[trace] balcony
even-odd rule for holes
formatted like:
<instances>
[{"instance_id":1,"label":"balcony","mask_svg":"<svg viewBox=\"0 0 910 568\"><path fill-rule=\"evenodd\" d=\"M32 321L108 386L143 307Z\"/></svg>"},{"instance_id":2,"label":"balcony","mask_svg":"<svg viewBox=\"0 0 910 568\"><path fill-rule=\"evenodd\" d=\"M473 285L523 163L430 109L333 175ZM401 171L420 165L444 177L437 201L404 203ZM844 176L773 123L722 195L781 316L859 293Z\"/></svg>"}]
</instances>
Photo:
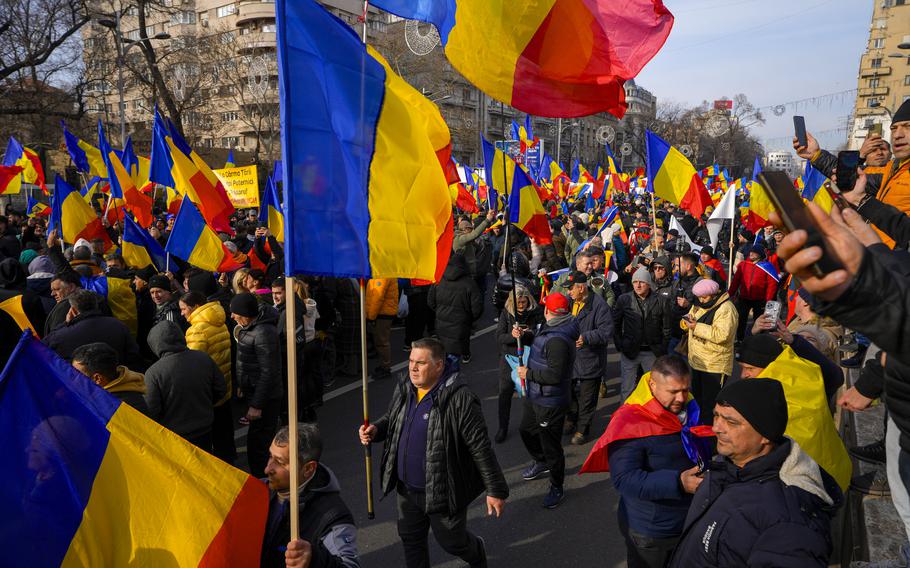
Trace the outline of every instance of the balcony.
<instances>
[{"instance_id":1,"label":"balcony","mask_svg":"<svg viewBox=\"0 0 910 568\"><path fill-rule=\"evenodd\" d=\"M880 86L878 87L868 87L860 88L858 94L860 96L884 96L888 95L890 89L886 86Z\"/></svg>"},{"instance_id":2,"label":"balcony","mask_svg":"<svg viewBox=\"0 0 910 568\"><path fill-rule=\"evenodd\" d=\"M238 27L245 23L256 20L275 20L275 6L274 2L263 1L259 0L247 0L239 3L236 23Z\"/></svg>"},{"instance_id":3,"label":"balcony","mask_svg":"<svg viewBox=\"0 0 910 568\"><path fill-rule=\"evenodd\" d=\"M261 49L276 49L276 32L257 32L241 35L236 38L237 50L238 54L242 54L252 52Z\"/></svg>"},{"instance_id":4,"label":"balcony","mask_svg":"<svg viewBox=\"0 0 910 568\"><path fill-rule=\"evenodd\" d=\"M865 78L866 77L883 76L890 75L892 71L890 66L883 66L881 67L875 67L865 68L861 69L861 77Z\"/></svg>"}]
</instances>

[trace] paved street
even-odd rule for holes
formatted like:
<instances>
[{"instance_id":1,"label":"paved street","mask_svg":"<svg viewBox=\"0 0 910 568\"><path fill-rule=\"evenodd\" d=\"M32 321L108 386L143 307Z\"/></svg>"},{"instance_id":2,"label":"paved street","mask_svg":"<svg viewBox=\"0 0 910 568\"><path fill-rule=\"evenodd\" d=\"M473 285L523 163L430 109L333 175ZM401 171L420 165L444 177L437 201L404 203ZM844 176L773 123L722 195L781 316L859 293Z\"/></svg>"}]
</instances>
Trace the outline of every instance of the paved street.
<instances>
[{"instance_id":1,"label":"paved street","mask_svg":"<svg viewBox=\"0 0 910 568\"><path fill-rule=\"evenodd\" d=\"M488 520L483 498L477 498L469 511L469 527L477 534L485 538L491 566L602 566L611 568L625 566L625 548L616 523L617 496L606 474L578 476L578 471L594 441L580 447L570 445L565 436L567 467L567 500L556 511L542 508L542 500L550 485L545 479L527 482L519 476L530 460L516 431L521 418L520 400L514 399L509 439L494 448L512 492L502 518ZM354 514L359 528L359 546L363 567L403 567L403 555L396 531L396 506L394 493L380 501L378 473L382 444L373 445L373 464L376 519L367 521L363 450L357 440L356 430L362 421L360 381L338 381L327 390L325 404L318 412L325 443L323 462L333 469L341 482L344 498ZM492 320L492 307L488 304L472 343L472 362L462 367L462 376L481 400L491 439L497 428L497 381L498 349L494 337L495 324ZM385 411L391 396L393 380L370 382L370 417L377 418ZM617 378L610 382L610 398L600 400L592 431L599 435L606 425L609 415L617 407L619 387ZM407 354L402 351L404 328L394 328L392 334L393 369L396 378L403 374ZM464 566L463 562L444 553L430 536L433 565L449 568ZM611 351L608 377L619 377L618 354ZM241 436L237 444L243 447L246 438Z\"/></svg>"}]
</instances>

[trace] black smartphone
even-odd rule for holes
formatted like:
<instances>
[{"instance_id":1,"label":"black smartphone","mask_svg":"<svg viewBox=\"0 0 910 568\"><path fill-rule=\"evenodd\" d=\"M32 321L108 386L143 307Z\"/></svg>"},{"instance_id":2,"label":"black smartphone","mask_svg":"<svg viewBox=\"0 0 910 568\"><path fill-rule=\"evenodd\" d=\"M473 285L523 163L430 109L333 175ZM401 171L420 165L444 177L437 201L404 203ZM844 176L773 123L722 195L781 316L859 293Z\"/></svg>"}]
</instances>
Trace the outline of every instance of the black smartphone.
<instances>
[{"instance_id":1,"label":"black smartphone","mask_svg":"<svg viewBox=\"0 0 910 568\"><path fill-rule=\"evenodd\" d=\"M803 116L794 115L793 118L794 127L795 131L795 135L798 140L799 146L804 147L808 146L807 133L805 124L805 120Z\"/></svg>"},{"instance_id":2,"label":"black smartphone","mask_svg":"<svg viewBox=\"0 0 910 568\"><path fill-rule=\"evenodd\" d=\"M838 155L837 163L835 171L837 187L843 192L847 192L852 191L857 179L857 168L859 167L860 159L859 151L840 151Z\"/></svg>"},{"instance_id":3,"label":"black smartphone","mask_svg":"<svg viewBox=\"0 0 910 568\"><path fill-rule=\"evenodd\" d=\"M759 174L758 179L781 218L788 233L799 229L806 230L808 237L806 247L819 246L823 252L822 258L813 266L813 270L818 277L843 268L841 264L829 251L818 226L800 195L794 187L790 177L784 172L768 170Z\"/></svg>"}]
</instances>

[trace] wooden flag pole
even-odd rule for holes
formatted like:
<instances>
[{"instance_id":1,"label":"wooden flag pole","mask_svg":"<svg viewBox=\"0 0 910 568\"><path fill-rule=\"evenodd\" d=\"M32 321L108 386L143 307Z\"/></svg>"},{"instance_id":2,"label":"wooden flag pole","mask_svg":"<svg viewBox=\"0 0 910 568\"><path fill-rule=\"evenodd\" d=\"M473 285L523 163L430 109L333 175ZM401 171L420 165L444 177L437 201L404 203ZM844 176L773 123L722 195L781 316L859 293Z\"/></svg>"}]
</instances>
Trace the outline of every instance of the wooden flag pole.
<instances>
[{"instance_id":1,"label":"wooden flag pole","mask_svg":"<svg viewBox=\"0 0 910 568\"><path fill-rule=\"evenodd\" d=\"M656 207L654 194L653 190L650 194L651 200L652 226L652 251L655 255L655 259L659 256L657 247L656 234L657 225L656 220Z\"/></svg>"},{"instance_id":2,"label":"wooden flag pole","mask_svg":"<svg viewBox=\"0 0 910 568\"><path fill-rule=\"evenodd\" d=\"M735 223L735 218L731 218L730 237L730 251L728 259L727 291L729 292L733 279L734 257L734 245Z\"/></svg>"},{"instance_id":3,"label":"wooden flag pole","mask_svg":"<svg viewBox=\"0 0 910 568\"><path fill-rule=\"evenodd\" d=\"M364 428L370 427L369 414L369 398L368 391L366 316L366 279L359 279L360 297L360 339L363 417ZM375 518L373 493L371 444L363 445L364 451L366 474L367 506L367 517L371 520Z\"/></svg>"},{"instance_id":4,"label":"wooden flag pole","mask_svg":"<svg viewBox=\"0 0 910 568\"><path fill-rule=\"evenodd\" d=\"M298 492L299 480L298 440L297 375L297 339L295 278L287 273L285 280L286 332L287 370L288 413L289 441L290 505L290 540L293 541L299 538L299 496Z\"/></svg>"}]
</instances>

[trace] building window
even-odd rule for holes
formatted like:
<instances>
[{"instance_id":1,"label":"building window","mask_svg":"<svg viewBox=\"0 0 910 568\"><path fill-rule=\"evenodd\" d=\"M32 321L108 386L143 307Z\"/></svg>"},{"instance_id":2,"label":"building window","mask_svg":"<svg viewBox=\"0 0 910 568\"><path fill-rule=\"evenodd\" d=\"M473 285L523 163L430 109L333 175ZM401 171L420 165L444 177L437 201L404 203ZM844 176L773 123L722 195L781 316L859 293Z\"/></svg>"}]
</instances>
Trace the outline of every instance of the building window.
<instances>
[{"instance_id":1,"label":"building window","mask_svg":"<svg viewBox=\"0 0 910 568\"><path fill-rule=\"evenodd\" d=\"M882 59L880 58L873 58L870 63L871 68L880 68L882 65Z\"/></svg>"},{"instance_id":2,"label":"building window","mask_svg":"<svg viewBox=\"0 0 910 568\"><path fill-rule=\"evenodd\" d=\"M885 41L884 38L877 38L872 40L872 48L875 49L880 49L884 48Z\"/></svg>"},{"instance_id":3,"label":"building window","mask_svg":"<svg viewBox=\"0 0 910 568\"><path fill-rule=\"evenodd\" d=\"M230 111L228 112L221 112L221 118L222 122L228 122L235 121L239 119L239 113L235 111Z\"/></svg>"},{"instance_id":4,"label":"building window","mask_svg":"<svg viewBox=\"0 0 910 568\"><path fill-rule=\"evenodd\" d=\"M876 77L875 78L871 78L868 82L868 86L871 88L875 88L879 86L880 82L880 78Z\"/></svg>"},{"instance_id":5,"label":"building window","mask_svg":"<svg viewBox=\"0 0 910 568\"><path fill-rule=\"evenodd\" d=\"M910 86L910 75L906 75L904 79L904 85L906 86Z\"/></svg>"},{"instance_id":6,"label":"building window","mask_svg":"<svg viewBox=\"0 0 910 568\"><path fill-rule=\"evenodd\" d=\"M196 20L196 16L195 12L187 11L180 11L171 14L170 21L171 24L194 24Z\"/></svg>"},{"instance_id":7,"label":"building window","mask_svg":"<svg viewBox=\"0 0 910 568\"><path fill-rule=\"evenodd\" d=\"M139 40L140 38L140 33L138 29L136 30L132 30L126 33L125 36L127 39L134 40Z\"/></svg>"},{"instance_id":8,"label":"building window","mask_svg":"<svg viewBox=\"0 0 910 568\"><path fill-rule=\"evenodd\" d=\"M885 18L879 18L874 21L874 27L877 29L885 29L887 26L887 19Z\"/></svg>"},{"instance_id":9,"label":"building window","mask_svg":"<svg viewBox=\"0 0 910 568\"><path fill-rule=\"evenodd\" d=\"M906 0L896 0L894 5L901 6L906 4Z\"/></svg>"},{"instance_id":10,"label":"building window","mask_svg":"<svg viewBox=\"0 0 910 568\"><path fill-rule=\"evenodd\" d=\"M472 101L473 99L473 93L471 89L469 88L464 88L462 97L464 101Z\"/></svg>"},{"instance_id":11,"label":"building window","mask_svg":"<svg viewBox=\"0 0 910 568\"><path fill-rule=\"evenodd\" d=\"M871 98L867 99L867 107L872 108L877 107L879 103L878 99L876 98Z\"/></svg>"},{"instance_id":12,"label":"building window","mask_svg":"<svg viewBox=\"0 0 910 568\"><path fill-rule=\"evenodd\" d=\"M219 38L221 44L231 44L234 40L234 32L226 32L219 35L221 36Z\"/></svg>"},{"instance_id":13,"label":"building window","mask_svg":"<svg viewBox=\"0 0 910 568\"><path fill-rule=\"evenodd\" d=\"M263 24L261 30L262 32L271 33L275 33L276 31L276 24Z\"/></svg>"},{"instance_id":14,"label":"building window","mask_svg":"<svg viewBox=\"0 0 910 568\"><path fill-rule=\"evenodd\" d=\"M222 138L222 147L231 148L236 147L239 143L239 137L235 136L227 137Z\"/></svg>"},{"instance_id":15,"label":"building window","mask_svg":"<svg viewBox=\"0 0 910 568\"><path fill-rule=\"evenodd\" d=\"M224 6L218 7L216 11L216 15L220 18L235 14L237 12L237 8L236 4L232 3Z\"/></svg>"}]
</instances>

